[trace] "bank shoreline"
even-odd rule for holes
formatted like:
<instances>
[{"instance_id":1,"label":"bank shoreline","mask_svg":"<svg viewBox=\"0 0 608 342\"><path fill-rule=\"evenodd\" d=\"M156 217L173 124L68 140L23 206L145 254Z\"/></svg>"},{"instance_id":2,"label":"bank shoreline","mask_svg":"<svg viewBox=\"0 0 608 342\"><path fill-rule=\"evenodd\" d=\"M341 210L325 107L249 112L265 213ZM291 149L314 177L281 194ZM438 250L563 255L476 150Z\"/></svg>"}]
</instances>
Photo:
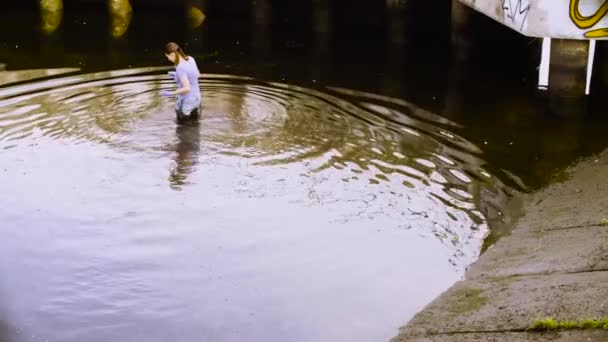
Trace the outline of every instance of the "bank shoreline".
<instances>
[{"instance_id":1,"label":"bank shoreline","mask_svg":"<svg viewBox=\"0 0 608 342\"><path fill-rule=\"evenodd\" d=\"M524 213L517 222L511 234L503 237L494 245L490 246L466 272L464 280L458 282L428 305L403 327L392 342L412 341L416 342L473 341L575 341L608 342L608 330L565 330L549 332L532 332L529 327L537 320L551 317L557 320L577 321L608 316L608 149L599 154L581 161L564 172L568 175L567 180L549 186L523 198Z\"/></svg>"}]
</instances>

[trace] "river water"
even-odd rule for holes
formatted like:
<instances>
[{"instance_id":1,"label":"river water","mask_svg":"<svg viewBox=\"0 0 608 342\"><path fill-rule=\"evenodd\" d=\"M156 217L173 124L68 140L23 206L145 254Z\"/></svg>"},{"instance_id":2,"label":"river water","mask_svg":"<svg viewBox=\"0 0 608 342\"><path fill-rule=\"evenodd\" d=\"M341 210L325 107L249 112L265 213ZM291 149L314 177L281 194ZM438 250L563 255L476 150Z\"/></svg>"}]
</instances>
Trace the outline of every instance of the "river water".
<instances>
[{"instance_id":1,"label":"river water","mask_svg":"<svg viewBox=\"0 0 608 342\"><path fill-rule=\"evenodd\" d=\"M1 273L13 275L2 282L3 301L17 330L46 339L60 341L155 340L192 340L235 341L247 336L253 340L340 340L367 341L389 338L400 324L462 274L466 266L476 258L489 227L474 202L482 188L500 192L500 182L482 169L477 147L448 130L457 125L402 100L340 88L313 89L218 74L203 74L204 110L199 124L176 125L171 100L160 99L156 93L171 85L165 68L148 68L54 77L0 89L0 139L2 243Z\"/></svg>"},{"instance_id":2,"label":"river water","mask_svg":"<svg viewBox=\"0 0 608 342\"><path fill-rule=\"evenodd\" d=\"M0 86L0 288L0 326L15 341L385 341L396 335L398 327L465 274L466 267L477 258L491 229L510 219L505 206L512 194L542 185L561 167L606 145L599 125L557 121L543 117L508 64L502 65L503 73L487 75L490 65L451 65L443 46L424 49L420 42L387 44L388 50L378 54L375 30L350 43L337 38L353 27L338 23L334 34L306 38L285 19L269 27L210 22L200 34L169 29L159 37L151 36L164 15L149 16L151 23L135 16L128 38L108 41L108 46L96 46L99 18L84 11L64 15L64 32L44 37L27 28L34 20L29 12L15 12L0 24L11 28L16 17L26 26L1 41L0 56L13 70L28 68L76 67L80 70L33 79L23 77ZM185 40L201 66L204 106L199 123L179 125L174 121L173 100L158 97L158 91L173 87L163 64L163 56L156 51L171 34ZM91 33L92 39L69 40L75 28ZM477 76L460 81L468 71Z\"/></svg>"}]
</instances>

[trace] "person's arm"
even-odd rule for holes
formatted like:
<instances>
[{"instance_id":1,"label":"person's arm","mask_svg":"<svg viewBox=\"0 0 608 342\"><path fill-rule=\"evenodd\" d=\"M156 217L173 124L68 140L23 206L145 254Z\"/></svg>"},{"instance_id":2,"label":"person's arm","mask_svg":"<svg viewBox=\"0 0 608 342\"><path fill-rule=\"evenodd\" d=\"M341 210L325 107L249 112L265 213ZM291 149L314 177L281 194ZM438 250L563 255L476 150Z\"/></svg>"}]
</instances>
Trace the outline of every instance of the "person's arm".
<instances>
[{"instance_id":1,"label":"person's arm","mask_svg":"<svg viewBox=\"0 0 608 342\"><path fill-rule=\"evenodd\" d=\"M182 87L174 91L168 93L169 96L173 96L178 95L189 93L191 89L189 80L186 74L184 73L180 78L181 83Z\"/></svg>"}]
</instances>

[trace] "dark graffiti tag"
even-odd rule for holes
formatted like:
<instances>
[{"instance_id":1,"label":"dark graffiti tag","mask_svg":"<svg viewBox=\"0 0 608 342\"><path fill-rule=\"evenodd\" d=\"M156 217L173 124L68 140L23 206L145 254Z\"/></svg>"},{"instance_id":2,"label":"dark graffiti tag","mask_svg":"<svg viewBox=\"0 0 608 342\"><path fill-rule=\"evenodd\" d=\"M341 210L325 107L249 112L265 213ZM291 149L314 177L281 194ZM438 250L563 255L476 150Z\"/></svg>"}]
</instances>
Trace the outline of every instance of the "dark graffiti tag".
<instances>
[{"instance_id":1,"label":"dark graffiti tag","mask_svg":"<svg viewBox=\"0 0 608 342\"><path fill-rule=\"evenodd\" d=\"M503 0L503 8L505 19L505 21L510 20L514 24L519 26L519 30L522 31L526 22L530 6L527 0Z\"/></svg>"}]
</instances>

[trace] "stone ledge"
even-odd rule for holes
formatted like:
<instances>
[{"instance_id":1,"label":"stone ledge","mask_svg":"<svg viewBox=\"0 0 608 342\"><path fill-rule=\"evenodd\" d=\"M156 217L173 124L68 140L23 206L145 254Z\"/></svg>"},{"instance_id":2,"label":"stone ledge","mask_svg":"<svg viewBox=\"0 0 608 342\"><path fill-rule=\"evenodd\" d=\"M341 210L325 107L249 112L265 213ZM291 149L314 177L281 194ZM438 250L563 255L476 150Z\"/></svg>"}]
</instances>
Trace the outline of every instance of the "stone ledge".
<instances>
[{"instance_id":1,"label":"stone ledge","mask_svg":"<svg viewBox=\"0 0 608 342\"><path fill-rule=\"evenodd\" d=\"M605 316L608 315L608 271L587 273L543 275L497 278L484 278L459 282L429 305L405 327L401 329L400 336L404 338L423 337L428 335L473 332L525 331L535 320L550 317L560 320L575 320Z\"/></svg>"},{"instance_id":2,"label":"stone ledge","mask_svg":"<svg viewBox=\"0 0 608 342\"><path fill-rule=\"evenodd\" d=\"M488 249L483 257L471 266L467 274L468 280L483 277L502 277L522 275L583 272L604 270L608 270L608 227L595 226L586 228L577 228L555 231L516 233L501 240L494 246Z\"/></svg>"},{"instance_id":3,"label":"stone ledge","mask_svg":"<svg viewBox=\"0 0 608 342\"><path fill-rule=\"evenodd\" d=\"M590 330L588 331L565 331L544 333L528 332L486 333L447 334L416 338L407 338L403 339L397 338L391 342L485 342L538 342L542 341L551 342L608 342L608 331L600 330Z\"/></svg>"}]
</instances>

